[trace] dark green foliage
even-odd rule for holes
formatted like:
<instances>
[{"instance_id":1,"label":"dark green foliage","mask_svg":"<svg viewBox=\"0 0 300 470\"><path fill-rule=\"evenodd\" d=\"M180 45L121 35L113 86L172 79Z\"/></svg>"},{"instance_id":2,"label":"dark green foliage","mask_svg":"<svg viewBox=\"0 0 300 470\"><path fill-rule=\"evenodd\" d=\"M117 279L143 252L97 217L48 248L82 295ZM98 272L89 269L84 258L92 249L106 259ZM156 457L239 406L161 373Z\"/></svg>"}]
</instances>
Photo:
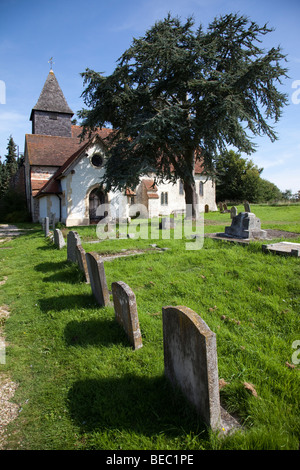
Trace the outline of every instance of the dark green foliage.
<instances>
[{"instance_id":1,"label":"dark green foliage","mask_svg":"<svg viewBox=\"0 0 300 470\"><path fill-rule=\"evenodd\" d=\"M216 163L217 184L216 189L216 195L217 201L228 201L241 202L245 200L256 203L281 200L281 192L276 185L260 177L263 168L259 168L250 160L242 158L240 154L231 150L222 152L219 156Z\"/></svg>"},{"instance_id":2,"label":"dark green foliage","mask_svg":"<svg viewBox=\"0 0 300 470\"><path fill-rule=\"evenodd\" d=\"M0 166L0 200L9 188L11 177L15 174L18 169L19 165L18 157L16 151L16 145L14 141L12 135L8 140L6 159Z\"/></svg>"},{"instance_id":3,"label":"dark green foliage","mask_svg":"<svg viewBox=\"0 0 300 470\"><path fill-rule=\"evenodd\" d=\"M185 183L186 202L190 204L195 202L193 187L194 181L193 173L195 157L203 159L205 172L209 174L213 172L215 159L229 144L248 154L256 150L249 137L255 135L267 135L272 141L276 139L276 135L268 120L277 122L280 117L282 108L287 102L287 97L276 88L282 77L286 77L286 70L280 64L285 58L279 47L264 51L259 45L264 35L272 31L265 25L261 27L244 16L230 14L213 20L205 33L201 26L195 31L192 17L183 23L177 18L168 17L151 27L142 38L134 39L130 48L122 55L114 72L108 77L89 69L82 73L86 87L83 93L84 102L90 109L79 112L86 130L110 124L116 131L111 145L103 183L110 189L136 186L142 174L155 170L158 181L163 178L172 181L180 177Z\"/></svg>"},{"instance_id":4,"label":"dark green foliage","mask_svg":"<svg viewBox=\"0 0 300 470\"><path fill-rule=\"evenodd\" d=\"M15 189L11 183L12 179L22 164L22 157L18 157L16 150L16 145L11 135L8 140L6 160L2 163L0 161L0 221L9 223L12 222L25 222L30 220L30 217L28 213L25 195Z\"/></svg>"}]
</instances>

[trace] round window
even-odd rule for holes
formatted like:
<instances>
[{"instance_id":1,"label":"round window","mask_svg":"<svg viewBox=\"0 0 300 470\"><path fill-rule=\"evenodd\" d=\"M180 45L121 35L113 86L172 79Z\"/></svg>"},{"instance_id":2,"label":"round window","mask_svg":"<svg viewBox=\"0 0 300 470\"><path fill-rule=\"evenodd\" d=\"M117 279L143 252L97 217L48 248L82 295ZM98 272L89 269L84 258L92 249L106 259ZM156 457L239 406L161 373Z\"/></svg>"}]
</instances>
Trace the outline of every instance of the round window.
<instances>
[{"instance_id":1,"label":"round window","mask_svg":"<svg viewBox=\"0 0 300 470\"><path fill-rule=\"evenodd\" d=\"M93 166L97 167L101 167L103 164L103 157L101 155L97 154L93 155L91 159L91 164L92 162Z\"/></svg>"}]
</instances>

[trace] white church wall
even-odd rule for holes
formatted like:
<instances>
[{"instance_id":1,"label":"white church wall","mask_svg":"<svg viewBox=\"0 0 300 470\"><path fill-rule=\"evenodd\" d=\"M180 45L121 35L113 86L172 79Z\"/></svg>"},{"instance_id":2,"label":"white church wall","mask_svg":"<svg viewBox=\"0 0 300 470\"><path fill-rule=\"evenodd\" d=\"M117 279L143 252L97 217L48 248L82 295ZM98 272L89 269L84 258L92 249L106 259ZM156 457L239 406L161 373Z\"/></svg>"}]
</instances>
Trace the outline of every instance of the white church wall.
<instances>
[{"instance_id":1,"label":"white church wall","mask_svg":"<svg viewBox=\"0 0 300 470\"><path fill-rule=\"evenodd\" d=\"M99 144L88 149L85 153L73 166L65 177L61 181L64 198L62 209L62 213L63 219L67 226L86 225L90 224L89 213L89 195L91 191L99 185L104 174L103 166L97 167L92 164L92 156L99 153L104 159L104 152ZM121 215L127 217L127 198L117 191L108 193L108 201L113 211L117 211L118 207L125 213Z\"/></svg>"},{"instance_id":2,"label":"white church wall","mask_svg":"<svg viewBox=\"0 0 300 470\"><path fill-rule=\"evenodd\" d=\"M149 217L156 217L160 215L169 215L175 211L184 211L186 208L184 191L183 193L182 188L179 180L174 184L169 182L157 184L157 192L158 198L156 199L148 198L148 207ZM196 175L195 178L198 208L200 213L205 212L205 206L207 206L210 211L216 211L217 207L215 199L215 185L211 179L206 180L206 178L200 175ZM200 182L202 182L202 196L200 193ZM141 202L138 197L137 198L137 202ZM137 190L137 196L140 194Z\"/></svg>"},{"instance_id":3,"label":"white church wall","mask_svg":"<svg viewBox=\"0 0 300 470\"><path fill-rule=\"evenodd\" d=\"M48 195L41 197L38 199L39 207L39 222L42 222L45 217L51 217L51 213L55 215L55 220L58 221L60 220L60 205L59 198L55 195Z\"/></svg>"}]
</instances>

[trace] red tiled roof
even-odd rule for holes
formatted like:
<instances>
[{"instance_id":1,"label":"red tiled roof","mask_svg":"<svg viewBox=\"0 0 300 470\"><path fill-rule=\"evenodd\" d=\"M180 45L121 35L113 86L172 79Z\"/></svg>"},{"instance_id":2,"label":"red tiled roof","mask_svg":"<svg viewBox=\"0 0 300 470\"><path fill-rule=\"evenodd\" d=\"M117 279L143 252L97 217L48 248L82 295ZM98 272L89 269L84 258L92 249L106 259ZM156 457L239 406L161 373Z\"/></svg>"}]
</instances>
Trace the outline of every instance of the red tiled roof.
<instances>
[{"instance_id":1,"label":"red tiled roof","mask_svg":"<svg viewBox=\"0 0 300 470\"><path fill-rule=\"evenodd\" d=\"M47 182L49 180L31 180L31 186L32 190L38 190L42 188Z\"/></svg>"},{"instance_id":2,"label":"red tiled roof","mask_svg":"<svg viewBox=\"0 0 300 470\"><path fill-rule=\"evenodd\" d=\"M71 156L83 146L83 144L89 140L88 135L82 142L79 137L79 136L83 129L79 126L72 126L72 137L48 136L49 135L27 134L25 136L28 155L30 165L43 166L62 166L70 156ZM110 129L100 129L95 133L104 139L113 131Z\"/></svg>"},{"instance_id":3,"label":"red tiled roof","mask_svg":"<svg viewBox=\"0 0 300 470\"><path fill-rule=\"evenodd\" d=\"M157 191L157 187L158 186L154 185L154 180L152 179L146 179L142 180L142 181L145 186L148 192L149 191Z\"/></svg>"}]
</instances>

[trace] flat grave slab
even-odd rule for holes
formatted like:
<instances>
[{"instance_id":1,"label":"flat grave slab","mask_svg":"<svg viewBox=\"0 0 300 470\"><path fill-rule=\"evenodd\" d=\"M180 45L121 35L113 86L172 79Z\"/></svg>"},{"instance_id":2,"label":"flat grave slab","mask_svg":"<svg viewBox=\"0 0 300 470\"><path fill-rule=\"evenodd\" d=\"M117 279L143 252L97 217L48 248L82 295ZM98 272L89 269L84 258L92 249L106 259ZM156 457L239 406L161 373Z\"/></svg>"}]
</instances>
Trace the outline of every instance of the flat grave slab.
<instances>
[{"instance_id":1,"label":"flat grave slab","mask_svg":"<svg viewBox=\"0 0 300 470\"><path fill-rule=\"evenodd\" d=\"M279 243L270 244L266 244L262 245L262 251L268 253L266 252L270 252L281 255L286 255L298 257L300 256L300 243L286 242L277 242Z\"/></svg>"}]
</instances>

